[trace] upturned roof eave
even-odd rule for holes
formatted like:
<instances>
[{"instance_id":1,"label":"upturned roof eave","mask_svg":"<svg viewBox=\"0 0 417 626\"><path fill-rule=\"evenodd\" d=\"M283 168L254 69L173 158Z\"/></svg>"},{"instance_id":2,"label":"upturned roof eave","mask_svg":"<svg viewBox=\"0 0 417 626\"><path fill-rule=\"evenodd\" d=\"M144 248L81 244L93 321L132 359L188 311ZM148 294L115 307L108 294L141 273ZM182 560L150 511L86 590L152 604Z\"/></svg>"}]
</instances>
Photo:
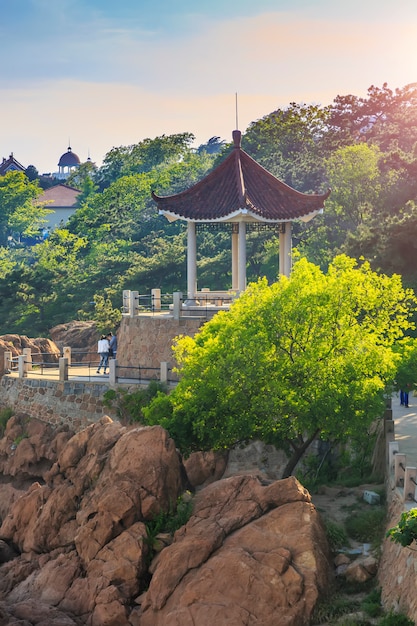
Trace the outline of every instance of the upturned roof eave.
<instances>
[{"instance_id":1,"label":"upturned roof eave","mask_svg":"<svg viewBox=\"0 0 417 626\"><path fill-rule=\"evenodd\" d=\"M265 218L253 212L246 208L242 208L231 212L230 213L217 218L197 218L187 217L169 210L158 210L159 215L163 215L169 222L173 222L179 219L187 222L204 223L226 223L235 221L252 222L250 223L257 222L268 224L272 224L297 221L307 222L314 218L317 215L323 213L323 208L317 209L309 212L309 213L295 217Z\"/></svg>"}]
</instances>

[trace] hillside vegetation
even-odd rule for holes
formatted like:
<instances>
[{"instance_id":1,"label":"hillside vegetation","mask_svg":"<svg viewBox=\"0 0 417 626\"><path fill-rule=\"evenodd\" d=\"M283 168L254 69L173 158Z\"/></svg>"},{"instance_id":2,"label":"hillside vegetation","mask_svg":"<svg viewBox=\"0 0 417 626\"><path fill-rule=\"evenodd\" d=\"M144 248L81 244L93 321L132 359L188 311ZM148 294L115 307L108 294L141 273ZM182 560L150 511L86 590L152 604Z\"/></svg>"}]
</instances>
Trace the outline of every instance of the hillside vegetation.
<instances>
[{"instance_id":1,"label":"hillside vegetation","mask_svg":"<svg viewBox=\"0 0 417 626\"><path fill-rule=\"evenodd\" d=\"M12 172L0 180L0 204L2 211L0 222L0 334L13 333L45 336L54 325L74 319L95 319L116 324L120 316L123 289L134 289L145 295L158 286L165 293L186 290L186 225L180 221L171 223L158 214L151 196L152 190L161 195L176 193L196 183L223 159L232 146L215 137L197 149L193 148L194 135L187 133L146 139L136 144L113 148L106 154L102 167L96 168L90 163L83 164L67 183L80 188L81 207L64 227L57 230L45 241L34 246L22 245L17 238L11 248L9 237L16 232L29 234L37 228L42 214L33 215L31 200L39 194L37 181L29 181L22 173ZM324 106L291 103L250 124L242 138L242 147L261 164L286 183L302 192L324 192L329 186L332 190L323 214L307 224L295 224L293 242L299 253L325 271L335 255L343 252L354 258L363 257L369 261L373 270L401 274L405 286L414 287L417 282L417 246L415 234L417 223L417 84L392 90L385 84L381 87L371 86L365 98L349 95L336 96L331 104ZM231 253L228 233L198 233L199 288L226 289L231 287ZM264 276L270 284L277 278L278 240L269 233L251 233L248 237L248 281Z\"/></svg>"}]
</instances>

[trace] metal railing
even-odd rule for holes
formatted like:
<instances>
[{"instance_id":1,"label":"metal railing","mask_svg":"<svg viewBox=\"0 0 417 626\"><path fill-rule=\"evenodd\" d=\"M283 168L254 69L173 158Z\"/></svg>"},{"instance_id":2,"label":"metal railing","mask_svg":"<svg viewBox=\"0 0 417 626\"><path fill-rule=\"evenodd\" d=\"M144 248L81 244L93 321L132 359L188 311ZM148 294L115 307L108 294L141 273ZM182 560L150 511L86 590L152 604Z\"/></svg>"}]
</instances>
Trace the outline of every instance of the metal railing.
<instances>
[{"instance_id":1,"label":"metal railing","mask_svg":"<svg viewBox=\"0 0 417 626\"><path fill-rule=\"evenodd\" d=\"M221 310L227 310L231 304L239 295L237 291L212 291L205 289L198 291L193 299L185 299L181 292L175 292L172 294L162 294L160 289L153 289L150 294L141 294L137 291L133 291L127 290L123 291L123 297L122 314L125 316L134 317L142 314L151 315L169 314L176 318L194 316L210 319L215 313Z\"/></svg>"},{"instance_id":2,"label":"metal railing","mask_svg":"<svg viewBox=\"0 0 417 626\"><path fill-rule=\"evenodd\" d=\"M36 353L32 355L30 349L25 349L23 354L13 357L11 352L4 352L4 373L21 378L46 378L59 381L74 380L86 380L92 382L109 381L110 384L130 383L144 383L154 380L169 383L177 383L177 378L172 369L167 362L161 362L159 367L152 366L144 364L130 365L119 363L116 359L110 358L106 369L108 373L97 373L100 359L98 354L86 352L72 352L70 347L64 347L61 355L50 353L46 354Z\"/></svg>"}]
</instances>

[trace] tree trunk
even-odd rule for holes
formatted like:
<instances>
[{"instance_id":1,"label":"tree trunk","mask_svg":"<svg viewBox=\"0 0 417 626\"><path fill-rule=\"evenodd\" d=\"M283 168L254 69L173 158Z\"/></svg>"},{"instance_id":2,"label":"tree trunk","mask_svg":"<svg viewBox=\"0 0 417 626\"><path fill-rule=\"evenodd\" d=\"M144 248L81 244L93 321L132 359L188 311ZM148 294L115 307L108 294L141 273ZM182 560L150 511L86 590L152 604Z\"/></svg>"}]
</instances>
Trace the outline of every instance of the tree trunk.
<instances>
[{"instance_id":1,"label":"tree trunk","mask_svg":"<svg viewBox=\"0 0 417 626\"><path fill-rule=\"evenodd\" d=\"M321 429L317 429L309 438L305 440L301 446L294 448L294 451L285 468L284 469L282 478L287 478L292 475L292 473L300 460L310 445L318 435Z\"/></svg>"}]
</instances>

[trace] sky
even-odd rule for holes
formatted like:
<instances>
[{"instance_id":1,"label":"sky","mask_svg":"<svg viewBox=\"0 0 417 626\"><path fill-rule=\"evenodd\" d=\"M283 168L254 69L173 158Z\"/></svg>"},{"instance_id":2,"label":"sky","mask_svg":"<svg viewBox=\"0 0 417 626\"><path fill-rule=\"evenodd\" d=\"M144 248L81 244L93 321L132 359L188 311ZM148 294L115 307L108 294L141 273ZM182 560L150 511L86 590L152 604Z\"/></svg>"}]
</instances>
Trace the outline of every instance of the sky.
<instances>
[{"instance_id":1,"label":"sky","mask_svg":"<svg viewBox=\"0 0 417 626\"><path fill-rule=\"evenodd\" d=\"M83 163L89 157L99 166L112 147L133 145L146 138L185 132L194 133L196 147L215 135L229 142L235 127L244 132L251 123L292 102L328 106L337 95L365 96L370 85L400 88L417 81L417 0L11 0L0 0L0 159L11 154L24 166L34 165L40 173L57 171L58 159L70 146Z\"/></svg>"}]
</instances>

